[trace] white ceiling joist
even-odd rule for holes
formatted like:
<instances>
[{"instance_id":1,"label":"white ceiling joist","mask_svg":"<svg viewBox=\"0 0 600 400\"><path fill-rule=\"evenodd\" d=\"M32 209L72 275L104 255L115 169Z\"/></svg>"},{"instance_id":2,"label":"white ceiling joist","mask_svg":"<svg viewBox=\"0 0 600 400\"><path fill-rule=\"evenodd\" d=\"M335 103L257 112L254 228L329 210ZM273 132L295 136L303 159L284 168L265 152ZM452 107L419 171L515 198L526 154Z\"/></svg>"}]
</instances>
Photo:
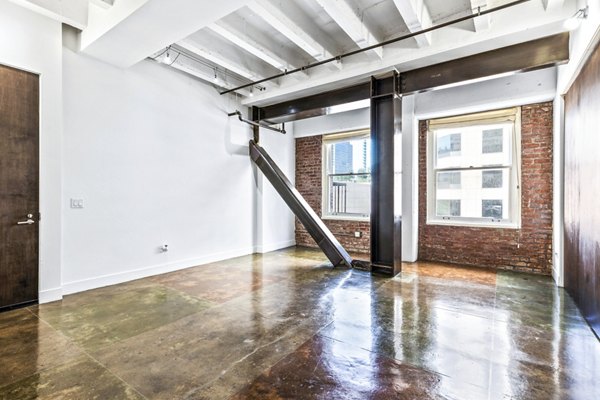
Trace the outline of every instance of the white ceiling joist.
<instances>
[{"instance_id":1,"label":"white ceiling joist","mask_svg":"<svg viewBox=\"0 0 600 400\"><path fill-rule=\"evenodd\" d=\"M176 43L178 46L189 52L207 60L225 69L252 81L264 79L265 77L250 70L232 61L226 59L220 54L205 48L188 40L184 40ZM261 85L275 87L279 85L272 82L266 82Z\"/></svg>"},{"instance_id":2,"label":"white ceiling joist","mask_svg":"<svg viewBox=\"0 0 600 400\"><path fill-rule=\"evenodd\" d=\"M428 28L432 26L432 20L429 11L424 3L424 0L394 0L394 3L401 15L410 32L416 32ZM424 47L431 44L431 33L425 33L414 37L419 47Z\"/></svg>"},{"instance_id":3,"label":"white ceiling joist","mask_svg":"<svg viewBox=\"0 0 600 400\"><path fill-rule=\"evenodd\" d=\"M208 26L208 28L225 39L281 71L290 70L298 67L291 65L286 61L268 49L262 46L249 37L217 23L215 23ZM291 75L299 78L303 75L305 77L309 75L305 73L299 73Z\"/></svg>"},{"instance_id":4,"label":"white ceiling joist","mask_svg":"<svg viewBox=\"0 0 600 400\"><path fill-rule=\"evenodd\" d=\"M90 0L90 3L95 5L104 9L108 9L114 5L114 0Z\"/></svg>"},{"instance_id":5,"label":"white ceiling joist","mask_svg":"<svg viewBox=\"0 0 600 400\"><path fill-rule=\"evenodd\" d=\"M360 48L364 48L379 43L371 32L354 12L351 6L344 0L315 0L327 13L346 33ZM375 56L380 59L383 57L383 51L381 47L378 47L369 51L368 53Z\"/></svg>"},{"instance_id":6,"label":"white ceiling joist","mask_svg":"<svg viewBox=\"0 0 600 400\"><path fill-rule=\"evenodd\" d=\"M473 19L474 26L475 32L480 32L486 30L490 28L490 14L482 16L479 16ZM473 14L477 14L479 11L483 11L487 9L488 5L488 0L470 0L472 10Z\"/></svg>"},{"instance_id":7,"label":"white ceiling joist","mask_svg":"<svg viewBox=\"0 0 600 400\"><path fill-rule=\"evenodd\" d=\"M545 10L553 10L561 8L564 4L564 0L542 0L543 5Z\"/></svg>"},{"instance_id":8,"label":"white ceiling joist","mask_svg":"<svg viewBox=\"0 0 600 400\"><path fill-rule=\"evenodd\" d=\"M324 46L319 43L315 39L299 26L280 9L267 0L256 0L249 3L248 7L270 25L316 60L320 61L334 57L326 50ZM329 63L337 69L341 68L341 63Z\"/></svg>"}]
</instances>

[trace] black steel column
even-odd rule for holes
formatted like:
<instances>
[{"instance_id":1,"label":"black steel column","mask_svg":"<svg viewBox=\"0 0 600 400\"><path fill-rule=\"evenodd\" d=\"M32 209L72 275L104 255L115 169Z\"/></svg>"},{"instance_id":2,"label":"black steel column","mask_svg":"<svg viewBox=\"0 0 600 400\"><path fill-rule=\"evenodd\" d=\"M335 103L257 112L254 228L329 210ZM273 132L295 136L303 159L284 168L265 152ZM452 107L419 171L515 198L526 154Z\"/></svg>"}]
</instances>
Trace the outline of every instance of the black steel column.
<instances>
[{"instance_id":1,"label":"black steel column","mask_svg":"<svg viewBox=\"0 0 600 400\"><path fill-rule=\"evenodd\" d=\"M371 265L372 271L395 275L401 271L401 218L394 213L394 196L396 190L394 164L394 140L400 140L402 110L400 92L399 75L394 72L393 76L380 79L371 78L371 142L372 147L371 156L372 178L371 201Z\"/></svg>"}]
</instances>

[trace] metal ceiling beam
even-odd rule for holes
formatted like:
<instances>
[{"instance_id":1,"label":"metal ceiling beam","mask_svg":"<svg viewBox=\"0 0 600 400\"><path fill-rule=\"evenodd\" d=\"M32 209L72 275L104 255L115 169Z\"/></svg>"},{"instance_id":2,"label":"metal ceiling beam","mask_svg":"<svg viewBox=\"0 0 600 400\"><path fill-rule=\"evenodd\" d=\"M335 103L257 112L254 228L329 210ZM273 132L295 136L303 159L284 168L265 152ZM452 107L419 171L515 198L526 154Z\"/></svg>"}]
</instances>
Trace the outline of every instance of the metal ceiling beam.
<instances>
[{"instance_id":1,"label":"metal ceiling beam","mask_svg":"<svg viewBox=\"0 0 600 400\"><path fill-rule=\"evenodd\" d=\"M569 62L569 32L559 34L550 36L544 38L497 49L450 61L402 73L402 93L407 94L424 91L502 74L522 72L554 66Z\"/></svg>"},{"instance_id":2,"label":"metal ceiling beam","mask_svg":"<svg viewBox=\"0 0 600 400\"><path fill-rule=\"evenodd\" d=\"M260 75L253 71L225 58L220 54L205 48L188 40L182 40L172 47L176 49L181 48L213 63L221 67L245 78L251 80L259 80L264 79L264 76ZM272 86L278 86L272 82L271 82Z\"/></svg>"},{"instance_id":3,"label":"metal ceiling beam","mask_svg":"<svg viewBox=\"0 0 600 400\"><path fill-rule=\"evenodd\" d=\"M346 33L356 44L359 48L366 48L377 44L378 41L373 34L358 16L354 12L351 6L344 0L315 0L327 13ZM382 47L377 47L369 50L368 53L375 56L380 60L383 56L383 51Z\"/></svg>"},{"instance_id":4,"label":"metal ceiling beam","mask_svg":"<svg viewBox=\"0 0 600 400\"><path fill-rule=\"evenodd\" d=\"M396 7L400 13L410 32L417 32L432 26L432 20L428 9L423 0L393 0ZM431 32L414 37L419 47L425 47L431 45Z\"/></svg>"},{"instance_id":5,"label":"metal ceiling beam","mask_svg":"<svg viewBox=\"0 0 600 400\"><path fill-rule=\"evenodd\" d=\"M274 123L281 123L328 114L327 108L342 104L345 104L369 98L370 90L370 83L368 82L363 84L326 92L311 96L306 97L261 108L260 113L261 119Z\"/></svg>"},{"instance_id":6,"label":"metal ceiling beam","mask_svg":"<svg viewBox=\"0 0 600 400\"><path fill-rule=\"evenodd\" d=\"M265 47L261 45L248 36L242 34L232 29L216 23L214 23L206 27L223 38L272 66L283 72L287 70L297 68L297 66L291 65L285 60L274 53ZM305 72L301 74L297 74L298 79L302 76L306 77L309 75Z\"/></svg>"},{"instance_id":7,"label":"metal ceiling beam","mask_svg":"<svg viewBox=\"0 0 600 400\"><path fill-rule=\"evenodd\" d=\"M322 61L333 57L333 55L326 50L325 47L299 26L280 9L267 0L256 0L249 3L248 7L276 30L291 41L317 61ZM330 68L337 69L341 69L341 63L332 63Z\"/></svg>"},{"instance_id":8,"label":"metal ceiling beam","mask_svg":"<svg viewBox=\"0 0 600 400\"><path fill-rule=\"evenodd\" d=\"M475 80L488 79L498 75L521 72L549 67L569 62L569 33L565 32L540 39L494 50L414 70L401 73L402 83L400 93L404 95L467 82ZM358 85L275 104L260 108L261 118L276 123L286 122L328 114L328 108L337 105L344 104L369 98L369 82Z\"/></svg>"}]
</instances>

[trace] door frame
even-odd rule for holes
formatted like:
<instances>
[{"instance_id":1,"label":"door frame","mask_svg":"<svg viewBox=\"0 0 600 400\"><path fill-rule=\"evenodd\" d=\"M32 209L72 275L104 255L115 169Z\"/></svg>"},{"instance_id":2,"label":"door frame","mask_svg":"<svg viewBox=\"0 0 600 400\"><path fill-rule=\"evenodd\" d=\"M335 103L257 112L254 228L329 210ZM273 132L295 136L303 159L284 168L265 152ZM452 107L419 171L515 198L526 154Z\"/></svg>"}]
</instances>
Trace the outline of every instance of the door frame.
<instances>
[{"instance_id":1,"label":"door frame","mask_svg":"<svg viewBox=\"0 0 600 400\"><path fill-rule=\"evenodd\" d=\"M8 306L0 308L0 311L5 311L30 305L40 303L41 294L42 256L42 232L43 226L41 208L42 210L42 128L43 124L42 115L42 100L43 96L42 89L42 73L26 68L2 62L0 62L0 66L10 68L38 76L38 131L37 135L38 145L38 152L37 156L38 162L38 167L37 171L38 179L38 214L37 218L38 230L38 246L37 273L37 292L38 290L37 300L27 302Z\"/></svg>"}]
</instances>

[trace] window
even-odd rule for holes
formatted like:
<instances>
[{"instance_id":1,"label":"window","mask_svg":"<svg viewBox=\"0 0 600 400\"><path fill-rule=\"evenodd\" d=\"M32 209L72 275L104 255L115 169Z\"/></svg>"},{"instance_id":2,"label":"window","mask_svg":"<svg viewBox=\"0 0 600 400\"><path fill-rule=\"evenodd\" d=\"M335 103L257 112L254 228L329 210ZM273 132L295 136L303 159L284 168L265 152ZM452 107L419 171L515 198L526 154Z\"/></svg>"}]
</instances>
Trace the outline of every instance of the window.
<instances>
[{"instance_id":1,"label":"window","mask_svg":"<svg viewBox=\"0 0 600 400\"><path fill-rule=\"evenodd\" d=\"M519 110L517 108L439 119L429 121L427 164L427 223L432 224L505 227L516 228L520 225L520 186L519 182L520 140L520 119Z\"/></svg>"},{"instance_id":2,"label":"window","mask_svg":"<svg viewBox=\"0 0 600 400\"><path fill-rule=\"evenodd\" d=\"M366 219L370 216L371 196L371 145L369 131L356 132L324 136L324 154L323 205L323 216L338 219Z\"/></svg>"}]
</instances>

